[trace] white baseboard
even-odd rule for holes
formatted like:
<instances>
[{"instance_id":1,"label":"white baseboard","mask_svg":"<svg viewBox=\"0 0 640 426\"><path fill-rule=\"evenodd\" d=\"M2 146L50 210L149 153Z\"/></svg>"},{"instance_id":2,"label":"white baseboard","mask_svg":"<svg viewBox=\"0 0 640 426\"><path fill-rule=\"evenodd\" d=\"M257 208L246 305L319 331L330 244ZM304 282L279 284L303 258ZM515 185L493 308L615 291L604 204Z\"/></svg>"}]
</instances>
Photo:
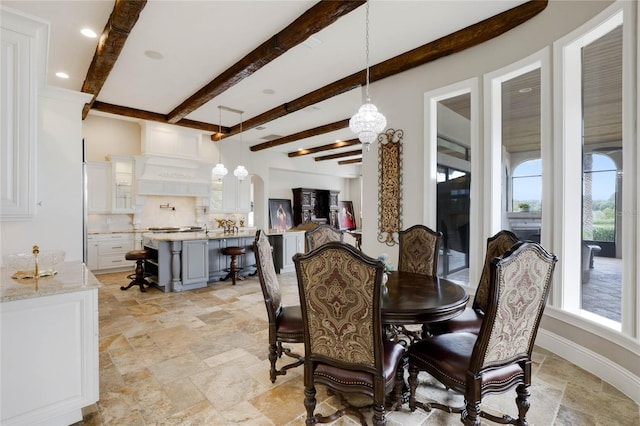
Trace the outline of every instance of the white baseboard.
<instances>
[{"instance_id":1,"label":"white baseboard","mask_svg":"<svg viewBox=\"0 0 640 426\"><path fill-rule=\"evenodd\" d=\"M536 345L562 357L579 367L597 376L623 393L640 405L640 377L636 376L624 368L604 357L569 340L541 328L539 328L536 340Z\"/></svg>"}]
</instances>

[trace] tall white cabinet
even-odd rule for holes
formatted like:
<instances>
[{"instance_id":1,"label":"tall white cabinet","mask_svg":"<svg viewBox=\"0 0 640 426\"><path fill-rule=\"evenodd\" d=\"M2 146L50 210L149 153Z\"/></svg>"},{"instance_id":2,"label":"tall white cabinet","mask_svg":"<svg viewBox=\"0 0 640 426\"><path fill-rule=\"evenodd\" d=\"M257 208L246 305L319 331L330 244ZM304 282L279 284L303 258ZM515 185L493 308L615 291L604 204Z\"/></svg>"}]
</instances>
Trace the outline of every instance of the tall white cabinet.
<instances>
[{"instance_id":1,"label":"tall white cabinet","mask_svg":"<svg viewBox=\"0 0 640 426\"><path fill-rule=\"evenodd\" d=\"M3 10L1 24L0 85L2 93L0 97L0 168L1 178L4 184L0 185L0 219L5 220L22 220L32 218L35 212L36 183L35 172L37 161L37 89L42 82L45 64L39 61L42 54L46 55L46 48L48 27L45 23L35 21L23 16Z\"/></svg>"}]
</instances>

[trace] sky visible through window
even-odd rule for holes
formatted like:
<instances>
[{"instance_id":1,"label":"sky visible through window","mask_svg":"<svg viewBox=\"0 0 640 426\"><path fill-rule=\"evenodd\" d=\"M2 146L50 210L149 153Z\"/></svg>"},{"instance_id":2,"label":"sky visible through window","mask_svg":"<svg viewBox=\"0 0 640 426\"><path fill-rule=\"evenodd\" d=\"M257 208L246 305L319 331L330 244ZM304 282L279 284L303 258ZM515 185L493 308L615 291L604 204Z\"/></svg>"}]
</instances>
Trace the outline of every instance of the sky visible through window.
<instances>
[{"instance_id":1,"label":"sky visible through window","mask_svg":"<svg viewBox=\"0 0 640 426\"><path fill-rule=\"evenodd\" d=\"M515 178L513 182L513 199L527 201L541 199L541 178L542 168L540 159L526 161L522 163L515 168L513 176ZM613 161L609 157L598 154L593 154L592 172L610 171L610 173L598 173L598 178L592 180L592 200L609 200L615 192L616 167Z\"/></svg>"}]
</instances>

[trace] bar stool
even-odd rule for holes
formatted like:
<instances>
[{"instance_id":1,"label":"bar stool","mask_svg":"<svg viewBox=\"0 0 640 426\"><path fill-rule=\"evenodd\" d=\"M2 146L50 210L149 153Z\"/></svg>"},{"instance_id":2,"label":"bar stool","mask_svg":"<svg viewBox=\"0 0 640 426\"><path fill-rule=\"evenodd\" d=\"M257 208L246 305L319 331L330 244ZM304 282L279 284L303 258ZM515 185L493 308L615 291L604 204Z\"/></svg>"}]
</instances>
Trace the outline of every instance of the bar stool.
<instances>
[{"instance_id":1,"label":"bar stool","mask_svg":"<svg viewBox=\"0 0 640 426\"><path fill-rule=\"evenodd\" d=\"M231 258L230 268L228 270L228 274L220 281L224 281L230 278L232 279L232 284L235 285L237 280L243 280L244 278L238 273L244 268L239 268L237 265L237 256L244 255L246 251L245 247L231 246L222 249L221 251L223 255L230 256Z\"/></svg>"},{"instance_id":2,"label":"bar stool","mask_svg":"<svg viewBox=\"0 0 640 426\"><path fill-rule=\"evenodd\" d=\"M139 285L141 292L146 292L144 285L150 286L151 284L145 278L151 274L145 274L143 264L144 260L151 258L152 253L147 250L134 250L128 251L125 255L125 260L136 260L136 265L135 272L127 276L127 278L132 280L128 286L121 286L120 289L123 290L127 290L131 287L135 285Z\"/></svg>"}]
</instances>

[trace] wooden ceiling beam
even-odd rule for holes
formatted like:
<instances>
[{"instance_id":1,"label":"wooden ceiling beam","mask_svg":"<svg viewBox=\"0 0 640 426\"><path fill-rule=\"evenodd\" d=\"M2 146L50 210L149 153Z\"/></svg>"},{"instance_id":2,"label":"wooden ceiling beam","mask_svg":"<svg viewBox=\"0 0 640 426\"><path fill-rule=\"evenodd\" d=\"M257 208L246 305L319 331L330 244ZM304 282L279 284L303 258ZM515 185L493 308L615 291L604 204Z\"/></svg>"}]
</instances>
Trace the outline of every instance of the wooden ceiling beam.
<instances>
[{"instance_id":1,"label":"wooden ceiling beam","mask_svg":"<svg viewBox=\"0 0 640 426\"><path fill-rule=\"evenodd\" d=\"M338 130L340 130L349 126L349 119L345 119L340 121L321 126L276 139L256 145L250 146L250 151L254 152L289 143L298 140Z\"/></svg>"},{"instance_id":2,"label":"wooden ceiling beam","mask_svg":"<svg viewBox=\"0 0 640 426\"><path fill-rule=\"evenodd\" d=\"M537 15L547 7L548 0L532 0L470 26L370 67L370 82L378 81L438 59L480 44L507 32ZM366 69L334 82L247 120L242 123L243 130L248 130L348 91L366 84ZM230 127L230 134L226 136L237 134L240 130L240 124Z\"/></svg>"},{"instance_id":3,"label":"wooden ceiling beam","mask_svg":"<svg viewBox=\"0 0 640 426\"><path fill-rule=\"evenodd\" d=\"M334 159L347 157L357 155L362 155L362 149L358 149L360 150L356 150L340 153L323 156L314 157L315 162L316 161L321 161L332 160Z\"/></svg>"},{"instance_id":4,"label":"wooden ceiling beam","mask_svg":"<svg viewBox=\"0 0 640 426\"><path fill-rule=\"evenodd\" d=\"M83 107L82 119L85 119L116 62L132 29L138 20L139 16L146 4L148 0L116 0L111 14L99 39L97 47L83 83L81 91L93 95L92 100Z\"/></svg>"},{"instance_id":5,"label":"wooden ceiling beam","mask_svg":"<svg viewBox=\"0 0 640 426\"><path fill-rule=\"evenodd\" d=\"M313 154L314 153L336 149L345 147L350 146L361 144L358 138L345 141L339 141L334 143L307 149L301 149L293 152L287 153L289 158L296 157Z\"/></svg>"},{"instance_id":6,"label":"wooden ceiling beam","mask_svg":"<svg viewBox=\"0 0 640 426\"><path fill-rule=\"evenodd\" d=\"M338 165L342 165L353 164L362 163L362 157L358 157L360 158L348 159L350 160L344 160L338 161Z\"/></svg>"},{"instance_id":7,"label":"wooden ceiling beam","mask_svg":"<svg viewBox=\"0 0 640 426\"><path fill-rule=\"evenodd\" d=\"M317 3L285 28L267 40L195 93L183 102L167 115L169 123L175 123L225 91L251 75L292 48L307 40L310 36L333 24L336 20L354 10L366 2L362 0L354 1L321 1Z\"/></svg>"},{"instance_id":8,"label":"wooden ceiling beam","mask_svg":"<svg viewBox=\"0 0 640 426\"><path fill-rule=\"evenodd\" d=\"M99 101L95 101L92 106L93 110L99 111L112 114L139 119L169 124L165 115L157 113L106 103ZM186 119L182 119L175 123L170 123L175 125L199 130L207 132L218 132L220 126L202 122ZM222 132L224 133L229 131L229 129L222 126Z\"/></svg>"}]
</instances>

